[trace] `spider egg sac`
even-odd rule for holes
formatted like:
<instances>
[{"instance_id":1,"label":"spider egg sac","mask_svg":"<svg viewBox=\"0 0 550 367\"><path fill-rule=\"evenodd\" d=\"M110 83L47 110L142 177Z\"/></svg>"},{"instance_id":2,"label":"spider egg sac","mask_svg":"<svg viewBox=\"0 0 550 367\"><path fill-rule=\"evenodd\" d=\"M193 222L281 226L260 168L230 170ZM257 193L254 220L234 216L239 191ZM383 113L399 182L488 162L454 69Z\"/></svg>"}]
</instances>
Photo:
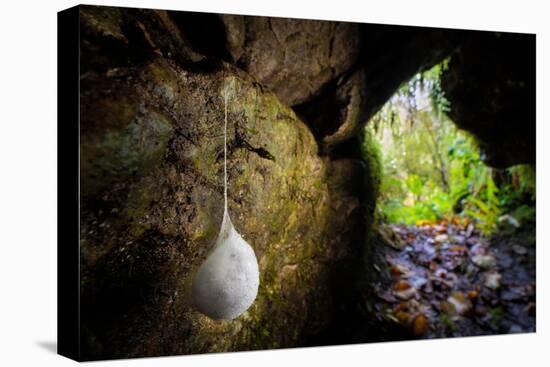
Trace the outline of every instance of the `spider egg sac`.
<instances>
[{"instance_id":1,"label":"spider egg sac","mask_svg":"<svg viewBox=\"0 0 550 367\"><path fill-rule=\"evenodd\" d=\"M258 263L253 249L241 236L235 229L226 211L224 216L220 232L212 252L200 267L194 279L192 290L194 304L201 313L213 319L234 319L246 311L253 303L257 295L259 284L259 274Z\"/></svg>"}]
</instances>

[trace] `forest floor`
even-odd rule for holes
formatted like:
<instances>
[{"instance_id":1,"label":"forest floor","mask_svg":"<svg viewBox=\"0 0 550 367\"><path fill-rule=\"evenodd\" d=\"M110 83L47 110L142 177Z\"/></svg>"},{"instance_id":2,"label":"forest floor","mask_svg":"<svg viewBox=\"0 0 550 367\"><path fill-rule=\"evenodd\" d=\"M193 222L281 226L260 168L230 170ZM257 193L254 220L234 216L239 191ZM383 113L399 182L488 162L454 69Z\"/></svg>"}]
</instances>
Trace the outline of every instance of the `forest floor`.
<instances>
[{"instance_id":1,"label":"forest floor","mask_svg":"<svg viewBox=\"0 0 550 367\"><path fill-rule=\"evenodd\" d=\"M372 305L375 316L381 324L390 325L393 334L401 335L400 339L415 338L430 338L530 332L535 331L535 256L534 227L514 229L486 239L472 224L442 223L409 226L401 225L387 225L385 231L388 245L377 251L375 267L377 274L374 290L375 299Z\"/></svg>"}]
</instances>

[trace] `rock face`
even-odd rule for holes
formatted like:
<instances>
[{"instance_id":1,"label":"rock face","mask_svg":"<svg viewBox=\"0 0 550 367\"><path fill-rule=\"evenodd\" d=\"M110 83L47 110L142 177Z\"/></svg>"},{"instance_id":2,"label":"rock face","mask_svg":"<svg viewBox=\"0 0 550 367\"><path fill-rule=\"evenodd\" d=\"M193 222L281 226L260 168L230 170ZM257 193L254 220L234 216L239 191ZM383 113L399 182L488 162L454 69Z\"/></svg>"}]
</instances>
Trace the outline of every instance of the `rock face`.
<instances>
[{"instance_id":1,"label":"rock face","mask_svg":"<svg viewBox=\"0 0 550 367\"><path fill-rule=\"evenodd\" d=\"M264 85L270 88L279 98L284 103L291 106L299 104L309 100L320 92L327 83L349 69L357 60L359 48L359 28L357 24L349 23L264 17L222 16L226 29L228 50L231 54L234 62Z\"/></svg>"},{"instance_id":2,"label":"rock face","mask_svg":"<svg viewBox=\"0 0 550 367\"><path fill-rule=\"evenodd\" d=\"M344 149L363 129L369 120L397 90L402 83L408 80L417 73L428 69L445 59L458 45L460 40L465 35L460 31L455 31L413 27L396 27L377 25L362 24L360 30L360 53L356 66L334 80L317 96L295 108L308 124L320 142L322 154L330 154L331 151Z\"/></svg>"},{"instance_id":3,"label":"rock face","mask_svg":"<svg viewBox=\"0 0 550 367\"><path fill-rule=\"evenodd\" d=\"M360 203L330 174L338 163L320 159L313 135L291 110L242 71L228 64L204 65L201 57L165 57L171 48L157 41L164 28L157 23L148 27L141 20L142 11L124 15L101 8L83 7L82 12L82 58L89 61L81 67L81 309L83 353L86 359L128 357L299 346L330 322L333 300L330 290L331 266L349 258L353 223L357 223ZM257 299L245 314L233 321L214 321L197 312L191 302L191 282L198 268L214 244L223 213L223 87L232 84L228 112L228 148L229 210L236 229L253 248L259 261L260 287ZM163 13L154 12L149 19L162 19ZM122 52L111 53L120 46Z\"/></svg>"},{"instance_id":4,"label":"rock face","mask_svg":"<svg viewBox=\"0 0 550 367\"><path fill-rule=\"evenodd\" d=\"M494 33L486 32L472 37L467 37L460 48L452 55L449 68L443 76L442 83L445 93L451 104L450 118L460 127L470 132L478 139L485 154L485 161L490 165L500 168L522 163L535 163L536 118L535 61L535 35Z\"/></svg>"}]
</instances>

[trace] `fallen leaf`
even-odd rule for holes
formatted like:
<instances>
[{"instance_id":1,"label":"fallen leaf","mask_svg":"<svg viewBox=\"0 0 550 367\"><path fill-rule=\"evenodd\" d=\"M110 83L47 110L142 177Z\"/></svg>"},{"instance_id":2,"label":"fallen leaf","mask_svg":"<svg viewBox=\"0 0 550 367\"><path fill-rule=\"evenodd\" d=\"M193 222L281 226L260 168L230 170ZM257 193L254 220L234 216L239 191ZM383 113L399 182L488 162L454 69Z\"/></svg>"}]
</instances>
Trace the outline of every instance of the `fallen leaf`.
<instances>
[{"instance_id":1,"label":"fallen leaf","mask_svg":"<svg viewBox=\"0 0 550 367\"><path fill-rule=\"evenodd\" d=\"M520 225L519 221L515 218L508 214L507 214L498 218L499 223L503 224L507 224L513 227L518 228L520 227Z\"/></svg>"},{"instance_id":2,"label":"fallen leaf","mask_svg":"<svg viewBox=\"0 0 550 367\"><path fill-rule=\"evenodd\" d=\"M397 311L394 315L399 322L400 323L404 325L408 324L408 321L411 315L407 312L403 311Z\"/></svg>"},{"instance_id":3,"label":"fallen leaf","mask_svg":"<svg viewBox=\"0 0 550 367\"><path fill-rule=\"evenodd\" d=\"M395 296L403 300L407 300L413 297L416 293L416 289L412 287L409 283L403 280L401 280L394 284L394 292Z\"/></svg>"},{"instance_id":4,"label":"fallen leaf","mask_svg":"<svg viewBox=\"0 0 550 367\"><path fill-rule=\"evenodd\" d=\"M414 275L410 275L408 279L412 287L418 289L425 285L428 282L427 279L421 276Z\"/></svg>"},{"instance_id":5,"label":"fallen leaf","mask_svg":"<svg viewBox=\"0 0 550 367\"><path fill-rule=\"evenodd\" d=\"M470 300L461 292L452 292L451 296L447 300L448 304L452 305L451 315L453 312L458 315L464 315L469 312L472 308L472 304Z\"/></svg>"},{"instance_id":6,"label":"fallen leaf","mask_svg":"<svg viewBox=\"0 0 550 367\"><path fill-rule=\"evenodd\" d=\"M470 235L472 235L475 228L473 224L474 223L469 223L467 226L467 227L465 235L468 238L472 236Z\"/></svg>"},{"instance_id":7,"label":"fallen leaf","mask_svg":"<svg viewBox=\"0 0 550 367\"><path fill-rule=\"evenodd\" d=\"M429 322L428 319L424 314L420 313L421 314L416 315L413 320L411 324L411 329L412 333L415 337L419 337L425 335L428 330L429 326Z\"/></svg>"},{"instance_id":8,"label":"fallen leaf","mask_svg":"<svg viewBox=\"0 0 550 367\"><path fill-rule=\"evenodd\" d=\"M513 245L512 248L515 253L519 255L525 255L527 253L527 249L525 247L518 245Z\"/></svg>"},{"instance_id":9,"label":"fallen leaf","mask_svg":"<svg viewBox=\"0 0 550 367\"><path fill-rule=\"evenodd\" d=\"M449 249L449 251L454 252L461 254L463 254L467 252L467 249L465 247L454 245L456 246L451 246Z\"/></svg>"},{"instance_id":10,"label":"fallen leaf","mask_svg":"<svg viewBox=\"0 0 550 367\"><path fill-rule=\"evenodd\" d=\"M475 265L479 267L479 268L486 269L492 268L496 266L496 259L491 255L477 255L472 257L472 261Z\"/></svg>"},{"instance_id":11,"label":"fallen leaf","mask_svg":"<svg viewBox=\"0 0 550 367\"><path fill-rule=\"evenodd\" d=\"M397 301L397 299L388 291L386 292L378 293L377 296L381 299L389 303L392 303Z\"/></svg>"},{"instance_id":12,"label":"fallen leaf","mask_svg":"<svg viewBox=\"0 0 550 367\"><path fill-rule=\"evenodd\" d=\"M409 274L409 270L406 266L398 264L395 264L391 266L390 271L391 275L394 276L398 276L405 275L405 276Z\"/></svg>"},{"instance_id":13,"label":"fallen leaf","mask_svg":"<svg viewBox=\"0 0 550 367\"><path fill-rule=\"evenodd\" d=\"M486 275L484 284L487 288L495 290L499 288L500 286L500 282L502 277L500 273L496 272L491 272L487 274Z\"/></svg>"},{"instance_id":14,"label":"fallen leaf","mask_svg":"<svg viewBox=\"0 0 550 367\"><path fill-rule=\"evenodd\" d=\"M431 223L431 222L427 220L417 220L415 224L417 225L415 226L419 226L430 225Z\"/></svg>"},{"instance_id":15,"label":"fallen leaf","mask_svg":"<svg viewBox=\"0 0 550 367\"><path fill-rule=\"evenodd\" d=\"M411 286L407 281L403 280L399 280L398 282L394 284L394 290L399 291L406 290L410 288L411 288Z\"/></svg>"},{"instance_id":16,"label":"fallen leaf","mask_svg":"<svg viewBox=\"0 0 550 367\"><path fill-rule=\"evenodd\" d=\"M515 301L519 300L523 298L524 294L522 287L515 286L511 286L504 289L501 292L501 299L505 301Z\"/></svg>"}]
</instances>

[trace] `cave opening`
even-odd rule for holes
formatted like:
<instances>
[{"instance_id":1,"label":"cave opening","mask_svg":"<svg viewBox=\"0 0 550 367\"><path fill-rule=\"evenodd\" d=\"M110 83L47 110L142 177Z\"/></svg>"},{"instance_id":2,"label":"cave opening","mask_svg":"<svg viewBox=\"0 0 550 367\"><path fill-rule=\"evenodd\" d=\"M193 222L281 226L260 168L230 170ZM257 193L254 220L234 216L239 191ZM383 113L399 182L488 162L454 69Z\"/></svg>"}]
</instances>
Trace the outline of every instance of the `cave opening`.
<instances>
[{"instance_id":1,"label":"cave opening","mask_svg":"<svg viewBox=\"0 0 550 367\"><path fill-rule=\"evenodd\" d=\"M373 276L369 282L372 287L371 300L366 308L380 320L382 338L440 337L535 331L534 313L535 211L536 198L534 165L521 164L499 169L487 165L483 151L475 137L456 126L449 116L451 105L441 87L441 76L449 69L447 59L428 70L419 73L403 84L368 123L364 129L362 141L362 154L370 169L377 199L373 223L382 245L372 246Z\"/></svg>"}]
</instances>

